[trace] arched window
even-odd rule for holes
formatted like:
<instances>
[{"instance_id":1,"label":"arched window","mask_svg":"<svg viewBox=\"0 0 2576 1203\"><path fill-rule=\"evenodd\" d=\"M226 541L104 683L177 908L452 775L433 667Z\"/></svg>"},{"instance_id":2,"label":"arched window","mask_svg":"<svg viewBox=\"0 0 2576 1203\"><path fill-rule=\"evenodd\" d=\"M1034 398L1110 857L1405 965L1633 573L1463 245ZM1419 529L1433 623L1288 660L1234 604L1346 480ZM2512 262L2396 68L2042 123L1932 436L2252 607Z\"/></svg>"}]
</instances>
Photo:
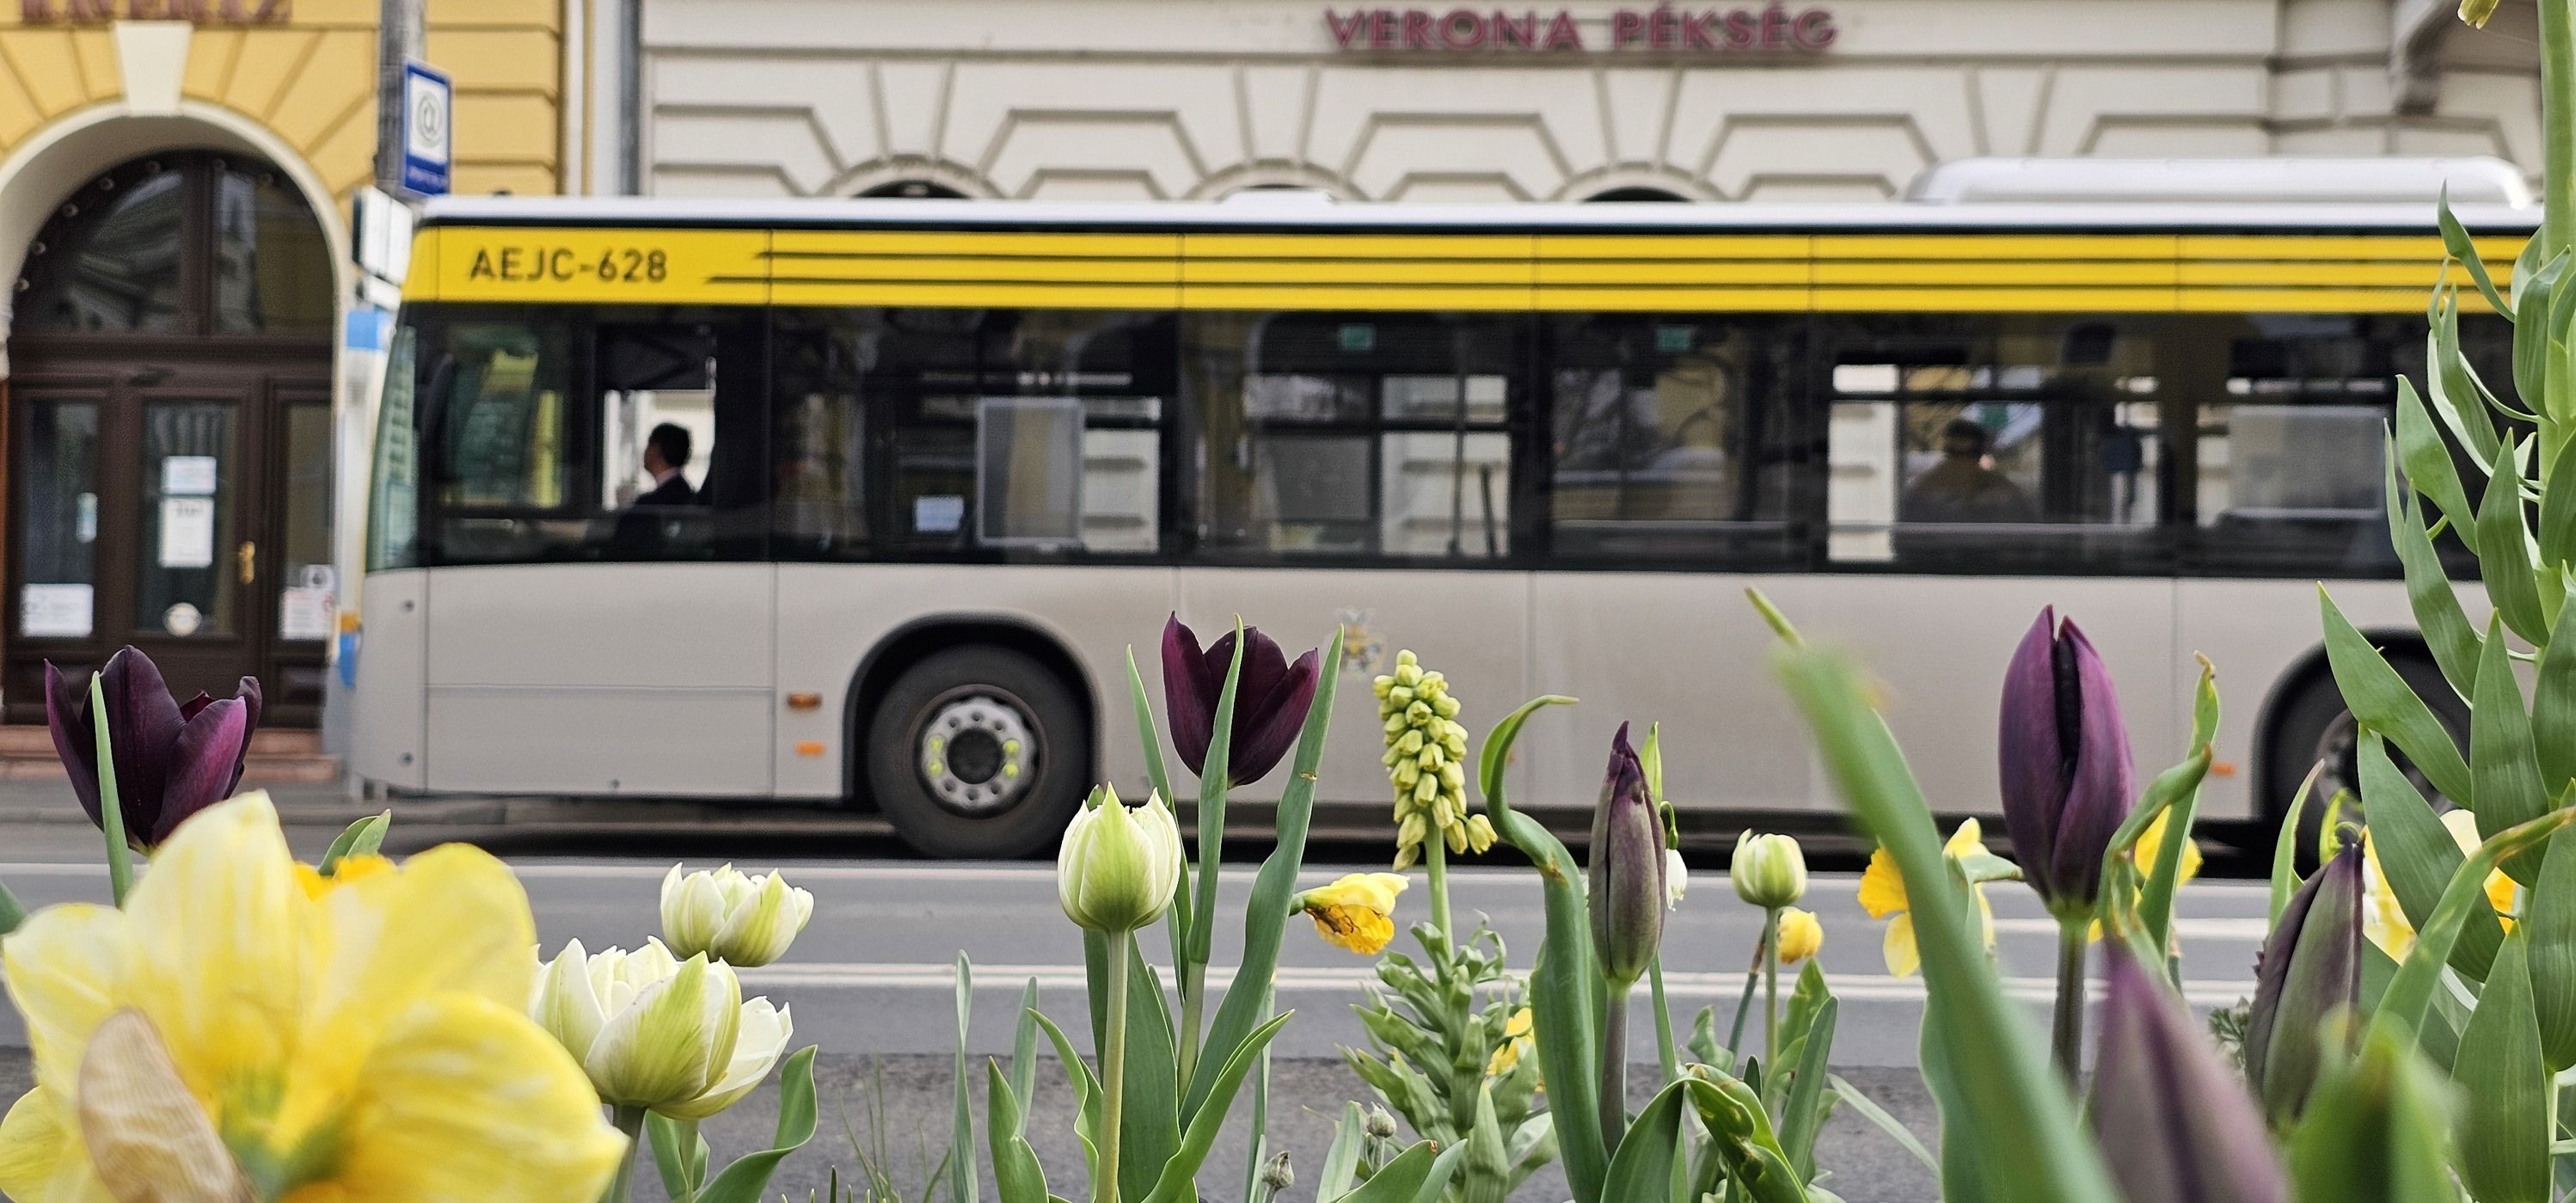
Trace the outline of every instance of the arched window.
<instances>
[{"instance_id":1,"label":"arched window","mask_svg":"<svg viewBox=\"0 0 2576 1203\"><path fill-rule=\"evenodd\" d=\"M940 199L966 199L966 194L954 188L934 182L922 180L898 180L868 188L858 195L864 198Z\"/></svg>"},{"instance_id":2,"label":"arched window","mask_svg":"<svg viewBox=\"0 0 2576 1203\"><path fill-rule=\"evenodd\" d=\"M219 335L316 335L329 333L334 301L332 265L321 225L300 195L273 165L253 158L194 152L176 152L132 160L94 178L65 198L29 247L12 313L16 333Z\"/></svg>"},{"instance_id":3,"label":"arched window","mask_svg":"<svg viewBox=\"0 0 2576 1203\"><path fill-rule=\"evenodd\" d=\"M1629 186L1611 189L1587 198L1585 203L1688 203L1688 198L1665 189L1642 186Z\"/></svg>"}]
</instances>

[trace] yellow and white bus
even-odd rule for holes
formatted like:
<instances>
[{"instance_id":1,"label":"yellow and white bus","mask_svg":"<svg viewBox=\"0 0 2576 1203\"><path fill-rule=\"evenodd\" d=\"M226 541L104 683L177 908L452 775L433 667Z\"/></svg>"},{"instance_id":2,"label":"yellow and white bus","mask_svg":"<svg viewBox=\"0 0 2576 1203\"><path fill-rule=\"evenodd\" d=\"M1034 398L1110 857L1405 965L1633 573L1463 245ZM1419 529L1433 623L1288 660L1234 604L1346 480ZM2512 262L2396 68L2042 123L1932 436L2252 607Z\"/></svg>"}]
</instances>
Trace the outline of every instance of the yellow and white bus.
<instances>
[{"instance_id":1,"label":"yellow and white bus","mask_svg":"<svg viewBox=\"0 0 2576 1203\"><path fill-rule=\"evenodd\" d=\"M2348 730L2317 647L2317 580L2427 682L2385 534L2382 435L2399 373L2420 373L2441 252L2428 205L1361 206L1296 202L1120 205L864 200L783 203L504 198L434 202L419 229L377 432L353 750L358 775L400 790L841 800L881 809L911 842L938 855L1017 855L1047 844L1090 782L1141 780L1124 653L1159 687L1155 639L1168 612L1212 635L1239 614L1294 648L1348 630L1323 800L1371 804L1383 789L1368 678L1408 647L1456 681L1472 729L1541 690L1584 699L1522 739L1522 789L1533 805L1588 806L1617 720L1663 720L1670 792L1690 805L1757 813L1827 809L1829 788L1767 669L1768 634L1741 594L1758 584L1817 637L1855 645L1887 680L1889 718L1945 811L1992 813L1997 689L2014 642L2046 603L2081 621L2114 669L2144 773L2181 754L2197 651L2217 661L2228 705L2206 816L2261 820ZM2461 337L2509 398L2505 326L2468 295ZM2515 258L2534 209L2465 210L2499 272Z\"/></svg>"}]
</instances>

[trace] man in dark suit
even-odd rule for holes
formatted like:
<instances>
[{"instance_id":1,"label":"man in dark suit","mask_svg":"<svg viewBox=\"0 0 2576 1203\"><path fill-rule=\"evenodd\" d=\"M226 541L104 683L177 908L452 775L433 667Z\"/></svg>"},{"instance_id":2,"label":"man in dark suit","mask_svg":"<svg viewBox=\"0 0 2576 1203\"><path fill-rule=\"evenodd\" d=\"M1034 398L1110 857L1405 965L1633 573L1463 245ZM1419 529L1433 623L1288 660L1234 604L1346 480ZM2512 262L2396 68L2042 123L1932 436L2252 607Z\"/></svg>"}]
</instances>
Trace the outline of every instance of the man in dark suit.
<instances>
[{"instance_id":1,"label":"man in dark suit","mask_svg":"<svg viewBox=\"0 0 2576 1203\"><path fill-rule=\"evenodd\" d=\"M619 515L613 536L613 549L620 559L650 559L659 557L668 540L666 526L698 503L698 496L682 474L692 457L692 437L687 429L672 423L662 423L649 433L642 456L642 468L656 481L652 488L641 494Z\"/></svg>"}]
</instances>

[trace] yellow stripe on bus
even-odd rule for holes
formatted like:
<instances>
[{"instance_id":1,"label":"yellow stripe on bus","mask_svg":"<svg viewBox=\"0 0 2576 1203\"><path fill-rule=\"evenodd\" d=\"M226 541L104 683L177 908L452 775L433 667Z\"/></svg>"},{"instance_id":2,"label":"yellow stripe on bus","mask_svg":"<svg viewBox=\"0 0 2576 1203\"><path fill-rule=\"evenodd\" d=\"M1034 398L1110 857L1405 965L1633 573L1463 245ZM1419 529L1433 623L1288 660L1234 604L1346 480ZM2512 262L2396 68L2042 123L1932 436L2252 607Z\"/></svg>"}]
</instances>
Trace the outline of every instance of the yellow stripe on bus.
<instances>
[{"instance_id":1,"label":"yellow stripe on bus","mask_svg":"<svg viewBox=\"0 0 2576 1203\"><path fill-rule=\"evenodd\" d=\"M2005 312L2078 311L2091 310L2137 312L2170 311L2175 307L2175 291L2170 288L1876 288L1816 289L1812 308L1817 311Z\"/></svg>"},{"instance_id":2,"label":"yellow stripe on bus","mask_svg":"<svg viewBox=\"0 0 2576 1203\"><path fill-rule=\"evenodd\" d=\"M1554 259L1784 260L1802 263L1813 255L1811 235L1625 235L1545 234L1537 236L1535 254L1543 264Z\"/></svg>"},{"instance_id":3,"label":"yellow stripe on bus","mask_svg":"<svg viewBox=\"0 0 2576 1203\"><path fill-rule=\"evenodd\" d=\"M1534 235L1454 235L1434 233L1394 235L1304 234L1218 234L1182 233L1180 253L1184 260L1315 258L1342 259L1486 259L1526 261L1535 257Z\"/></svg>"},{"instance_id":4,"label":"yellow stripe on bus","mask_svg":"<svg viewBox=\"0 0 2576 1203\"><path fill-rule=\"evenodd\" d=\"M1807 285L1813 267L1803 260L1751 261L1719 261L1677 257L1669 260L1640 262L1542 259L1536 266L1536 282L1543 286L1564 284L1635 285L1664 284L1740 284Z\"/></svg>"},{"instance_id":5,"label":"yellow stripe on bus","mask_svg":"<svg viewBox=\"0 0 2576 1203\"><path fill-rule=\"evenodd\" d=\"M779 258L850 256L964 256L1057 257L1080 260L1111 258L1170 261L1179 255L1181 235L1164 233L1064 233L915 230L778 230L773 236L772 256Z\"/></svg>"},{"instance_id":6,"label":"yellow stripe on bus","mask_svg":"<svg viewBox=\"0 0 2576 1203\"><path fill-rule=\"evenodd\" d=\"M1965 235L1959 236L1821 235L1814 236L1814 255L1818 260L1851 259L1892 260L1919 259L2041 259L2170 261L2177 256L2175 235Z\"/></svg>"},{"instance_id":7,"label":"yellow stripe on bus","mask_svg":"<svg viewBox=\"0 0 2576 1203\"><path fill-rule=\"evenodd\" d=\"M1526 286L1532 282L1533 264L1528 260L1414 260L1328 259L1210 260L1184 259L1181 264L1181 282L1188 287L1237 284L1348 285L1403 284L1512 285Z\"/></svg>"},{"instance_id":8,"label":"yellow stripe on bus","mask_svg":"<svg viewBox=\"0 0 2576 1203\"><path fill-rule=\"evenodd\" d=\"M533 226L508 228L446 227L423 265L434 274L435 298L443 302L641 303L763 303L769 300L767 230L586 229Z\"/></svg>"},{"instance_id":9,"label":"yellow stripe on bus","mask_svg":"<svg viewBox=\"0 0 2576 1203\"><path fill-rule=\"evenodd\" d=\"M827 281L781 278L771 284L773 303L785 305L878 306L949 308L1169 309L1179 306L1180 290L1171 284L1124 285L1075 282L1007 282L914 283L897 281Z\"/></svg>"},{"instance_id":10,"label":"yellow stripe on bus","mask_svg":"<svg viewBox=\"0 0 2576 1203\"><path fill-rule=\"evenodd\" d=\"M1801 312L1811 308L1811 291L1805 287L1677 288L1650 288L1562 287L1541 287L1535 305L1541 311L1704 312Z\"/></svg>"},{"instance_id":11,"label":"yellow stripe on bus","mask_svg":"<svg viewBox=\"0 0 2576 1203\"><path fill-rule=\"evenodd\" d=\"M2177 266L2172 260L2123 262L2043 261L1852 262L1820 261L1814 265L1814 281L1820 290L1830 286L1968 285L1991 286L2171 286L2177 282Z\"/></svg>"},{"instance_id":12,"label":"yellow stripe on bus","mask_svg":"<svg viewBox=\"0 0 2576 1203\"><path fill-rule=\"evenodd\" d=\"M1535 307L1531 288L1358 286L1352 287L1200 284L1189 284L1180 289L1180 309L1393 310L1463 310L1526 311Z\"/></svg>"}]
</instances>

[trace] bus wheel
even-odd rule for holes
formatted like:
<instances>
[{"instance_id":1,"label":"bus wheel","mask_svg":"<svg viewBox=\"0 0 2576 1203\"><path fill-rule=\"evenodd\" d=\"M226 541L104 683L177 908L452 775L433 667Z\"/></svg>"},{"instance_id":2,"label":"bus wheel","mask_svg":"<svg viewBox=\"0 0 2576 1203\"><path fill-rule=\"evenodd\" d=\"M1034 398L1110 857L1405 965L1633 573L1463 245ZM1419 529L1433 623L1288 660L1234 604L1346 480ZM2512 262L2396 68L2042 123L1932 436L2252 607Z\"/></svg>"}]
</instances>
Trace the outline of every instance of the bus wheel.
<instances>
[{"instance_id":1,"label":"bus wheel","mask_svg":"<svg viewBox=\"0 0 2576 1203\"><path fill-rule=\"evenodd\" d=\"M2358 727L2330 675L2320 673L2286 704L2273 728L2265 785L2272 830L2276 832L2309 769L2322 766L2301 821L2299 863L2303 871L2314 865L2327 807L2339 792L2350 791L2343 819L2359 820ZM2465 752L2470 712L2432 662L2424 656L2394 653L2387 660ZM2390 753L2397 766L2438 811L2452 808L2405 753L2391 743Z\"/></svg>"},{"instance_id":2,"label":"bus wheel","mask_svg":"<svg viewBox=\"0 0 2576 1203\"><path fill-rule=\"evenodd\" d=\"M926 854L943 857L1018 857L1052 845L1085 795L1090 756L1082 710L1061 678L1025 654L978 644L934 653L902 672L872 712L860 754L874 801L905 841Z\"/></svg>"}]
</instances>

